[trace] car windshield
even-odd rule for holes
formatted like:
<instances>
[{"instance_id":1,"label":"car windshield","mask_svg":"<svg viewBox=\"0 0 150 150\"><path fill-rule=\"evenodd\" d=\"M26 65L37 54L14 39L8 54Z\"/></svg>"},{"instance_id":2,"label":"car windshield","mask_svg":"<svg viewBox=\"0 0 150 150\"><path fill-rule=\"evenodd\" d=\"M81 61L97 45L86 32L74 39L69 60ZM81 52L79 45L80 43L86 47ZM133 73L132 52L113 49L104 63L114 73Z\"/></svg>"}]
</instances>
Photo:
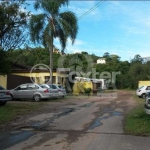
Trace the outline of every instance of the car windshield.
<instances>
[{"instance_id":1,"label":"car windshield","mask_svg":"<svg viewBox=\"0 0 150 150\"><path fill-rule=\"evenodd\" d=\"M26 90L27 89L27 85L26 84L18 86L15 90Z\"/></svg>"},{"instance_id":2,"label":"car windshield","mask_svg":"<svg viewBox=\"0 0 150 150\"><path fill-rule=\"evenodd\" d=\"M49 88L52 88L52 85L51 84L47 86L51 87Z\"/></svg>"},{"instance_id":3,"label":"car windshield","mask_svg":"<svg viewBox=\"0 0 150 150\"><path fill-rule=\"evenodd\" d=\"M58 87L62 89L64 89L64 87L60 85Z\"/></svg>"},{"instance_id":4,"label":"car windshield","mask_svg":"<svg viewBox=\"0 0 150 150\"><path fill-rule=\"evenodd\" d=\"M145 86L142 86L137 89L140 89L144 87Z\"/></svg>"},{"instance_id":5,"label":"car windshield","mask_svg":"<svg viewBox=\"0 0 150 150\"><path fill-rule=\"evenodd\" d=\"M30 84L29 86L28 84L28 89L33 90L34 89L38 89L38 86Z\"/></svg>"},{"instance_id":6,"label":"car windshield","mask_svg":"<svg viewBox=\"0 0 150 150\"><path fill-rule=\"evenodd\" d=\"M52 85L53 90L54 89L56 89L58 88L54 85Z\"/></svg>"},{"instance_id":7,"label":"car windshield","mask_svg":"<svg viewBox=\"0 0 150 150\"><path fill-rule=\"evenodd\" d=\"M39 85L40 87L45 88L49 88L49 86L43 85Z\"/></svg>"}]
</instances>

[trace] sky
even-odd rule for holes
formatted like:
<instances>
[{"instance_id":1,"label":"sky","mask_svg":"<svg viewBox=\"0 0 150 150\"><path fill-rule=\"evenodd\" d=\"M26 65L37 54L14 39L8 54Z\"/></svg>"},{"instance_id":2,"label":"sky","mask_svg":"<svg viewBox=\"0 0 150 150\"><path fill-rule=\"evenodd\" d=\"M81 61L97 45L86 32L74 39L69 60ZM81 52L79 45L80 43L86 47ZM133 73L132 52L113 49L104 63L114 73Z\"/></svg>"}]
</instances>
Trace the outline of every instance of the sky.
<instances>
[{"instance_id":1,"label":"sky","mask_svg":"<svg viewBox=\"0 0 150 150\"><path fill-rule=\"evenodd\" d=\"M67 11L65 10L73 11L76 15L78 19L78 24L79 28L77 37L73 46L69 39L64 53L73 53L85 51L90 54L94 54L100 57L106 52L120 56L122 61L128 60L129 61L134 58L134 56L138 54L142 57L146 57L150 56L150 1L92 1L77 1L73 0L69 2L68 7L61 8L61 11ZM34 1L27 1L31 5L27 8L33 13L38 13L33 9L33 5ZM55 39L54 44L57 48L61 49L60 44L58 39ZM90 13L89 10L93 7L94 7ZM85 14L87 15L82 15Z\"/></svg>"}]
</instances>

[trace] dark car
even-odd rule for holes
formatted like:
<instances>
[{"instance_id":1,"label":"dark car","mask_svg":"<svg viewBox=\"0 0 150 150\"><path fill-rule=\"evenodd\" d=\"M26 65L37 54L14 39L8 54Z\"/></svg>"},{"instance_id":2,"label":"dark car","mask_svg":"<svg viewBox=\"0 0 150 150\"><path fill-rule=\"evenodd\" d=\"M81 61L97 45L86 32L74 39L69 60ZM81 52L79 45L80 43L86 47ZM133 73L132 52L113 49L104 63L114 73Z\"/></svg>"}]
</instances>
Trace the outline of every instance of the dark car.
<instances>
[{"instance_id":1,"label":"dark car","mask_svg":"<svg viewBox=\"0 0 150 150\"><path fill-rule=\"evenodd\" d=\"M2 106L6 104L6 102L11 100L13 98L11 98L9 90L7 90L1 86L0 87L0 106Z\"/></svg>"}]
</instances>

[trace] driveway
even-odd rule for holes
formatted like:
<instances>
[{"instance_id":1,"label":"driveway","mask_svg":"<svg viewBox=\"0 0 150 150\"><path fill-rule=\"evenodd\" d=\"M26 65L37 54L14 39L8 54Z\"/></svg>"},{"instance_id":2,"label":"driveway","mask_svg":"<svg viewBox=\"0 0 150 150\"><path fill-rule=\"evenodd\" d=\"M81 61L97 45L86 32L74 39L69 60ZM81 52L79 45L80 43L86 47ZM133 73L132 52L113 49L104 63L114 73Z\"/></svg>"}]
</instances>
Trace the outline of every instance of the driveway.
<instances>
[{"instance_id":1,"label":"driveway","mask_svg":"<svg viewBox=\"0 0 150 150\"><path fill-rule=\"evenodd\" d=\"M45 106L39 111L24 117L20 118L14 122L11 123L4 131L0 133L0 149L17 150L15 149L30 150L82 150L142 150L140 149L149 150L150 148L149 144L150 142L150 137L144 137L128 135L124 134L123 126L124 116L135 104L132 98L132 92L121 91L116 94L110 94L98 96L86 97L85 98L67 99L61 102L47 102L47 105Z\"/></svg>"}]
</instances>

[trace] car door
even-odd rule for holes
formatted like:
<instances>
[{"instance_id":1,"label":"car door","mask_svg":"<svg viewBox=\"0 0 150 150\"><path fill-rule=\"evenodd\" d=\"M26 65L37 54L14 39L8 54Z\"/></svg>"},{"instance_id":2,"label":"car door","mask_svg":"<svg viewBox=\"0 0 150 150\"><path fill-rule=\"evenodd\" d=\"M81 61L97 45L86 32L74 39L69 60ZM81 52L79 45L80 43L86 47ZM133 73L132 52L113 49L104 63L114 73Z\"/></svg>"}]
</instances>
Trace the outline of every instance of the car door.
<instances>
[{"instance_id":1,"label":"car door","mask_svg":"<svg viewBox=\"0 0 150 150\"><path fill-rule=\"evenodd\" d=\"M26 92L26 97L29 98L33 98L34 94L37 90L37 86L34 84L28 84Z\"/></svg>"},{"instance_id":2,"label":"car door","mask_svg":"<svg viewBox=\"0 0 150 150\"><path fill-rule=\"evenodd\" d=\"M59 95L58 90L56 86L52 84L51 84L48 86L52 89L53 93L53 97L58 97Z\"/></svg>"},{"instance_id":3,"label":"car door","mask_svg":"<svg viewBox=\"0 0 150 150\"><path fill-rule=\"evenodd\" d=\"M25 92L26 93L25 91L27 90L27 84L24 84L17 87L17 88L13 90L13 97L16 98L26 98L25 94L26 96Z\"/></svg>"}]
</instances>

